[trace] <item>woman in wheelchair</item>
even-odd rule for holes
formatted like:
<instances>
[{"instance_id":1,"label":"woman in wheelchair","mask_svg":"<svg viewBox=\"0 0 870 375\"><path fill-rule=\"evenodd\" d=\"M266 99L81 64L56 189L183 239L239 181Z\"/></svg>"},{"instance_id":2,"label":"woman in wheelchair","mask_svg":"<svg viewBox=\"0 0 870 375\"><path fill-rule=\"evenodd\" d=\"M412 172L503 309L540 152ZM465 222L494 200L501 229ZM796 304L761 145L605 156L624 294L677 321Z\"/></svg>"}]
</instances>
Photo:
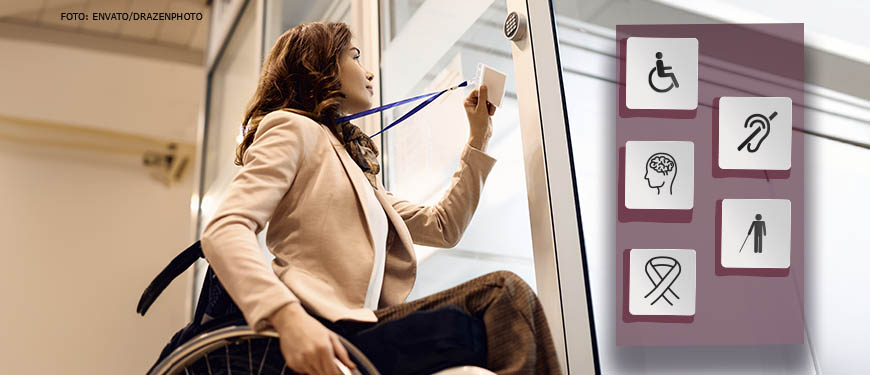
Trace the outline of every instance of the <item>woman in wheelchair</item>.
<instances>
[{"instance_id":1,"label":"woman in wheelchair","mask_svg":"<svg viewBox=\"0 0 870 375\"><path fill-rule=\"evenodd\" d=\"M336 330L352 336L364 330L420 312L451 306L481 320L485 329L486 367L499 374L558 374L560 370L544 313L536 295L524 281L510 272L491 273L426 298L405 303L415 281L416 263L413 244L451 248L459 241L476 208L483 184L495 160L484 152L492 132L493 105L487 101L486 86L473 90L463 102L471 132L448 190L438 203L427 207L402 200L385 191L377 176L379 169L376 145L356 126L336 119L371 108L373 75L359 61L361 50L354 45L348 26L342 23L308 23L292 28L280 36L263 64L257 88L243 118L243 141L236 150L236 164L242 166L201 237L202 253L254 332L272 329L278 334L281 351L288 367L305 374L339 374L335 358L351 369L356 367L339 341ZM262 257L256 236L268 223L266 244L275 257L270 268Z\"/></svg>"}]
</instances>

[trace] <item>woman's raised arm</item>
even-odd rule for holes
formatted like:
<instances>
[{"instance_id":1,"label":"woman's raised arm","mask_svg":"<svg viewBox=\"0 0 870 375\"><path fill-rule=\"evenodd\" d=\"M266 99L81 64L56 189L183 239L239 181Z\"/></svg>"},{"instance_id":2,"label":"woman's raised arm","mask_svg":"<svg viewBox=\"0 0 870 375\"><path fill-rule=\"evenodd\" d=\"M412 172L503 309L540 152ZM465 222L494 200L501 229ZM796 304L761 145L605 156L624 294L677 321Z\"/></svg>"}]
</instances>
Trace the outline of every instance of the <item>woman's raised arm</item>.
<instances>
[{"instance_id":1,"label":"woman's raised arm","mask_svg":"<svg viewBox=\"0 0 870 375\"><path fill-rule=\"evenodd\" d=\"M422 245L447 248L455 246L461 238L477 207L485 180L496 160L484 152L492 133L492 125L491 116L495 113L496 107L487 101L487 87L483 85L478 89L473 90L465 100L464 106L469 122L469 139L460 157L460 168L453 174L450 186L439 202L431 206L424 206L395 198L390 192L385 194L391 201L391 205L403 219L408 228L414 243Z\"/></svg>"},{"instance_id":2,"label":"woman's raised arm","mask_svg":"<svg viewBox=\"0 0 870 375\"><path fill-rule=\"evenodd\" d=\"M413 242L420 245L447 248L454 247L460 240L477 207L485 180L496 160L488 155L467 144L461 155L459 169L453 174L450 185L443 197L435 204L431 206L425 206L396 198L391 192L385 192L392 206L402 218L407 226L412 238Z\"/></svg>"}]
</instances>

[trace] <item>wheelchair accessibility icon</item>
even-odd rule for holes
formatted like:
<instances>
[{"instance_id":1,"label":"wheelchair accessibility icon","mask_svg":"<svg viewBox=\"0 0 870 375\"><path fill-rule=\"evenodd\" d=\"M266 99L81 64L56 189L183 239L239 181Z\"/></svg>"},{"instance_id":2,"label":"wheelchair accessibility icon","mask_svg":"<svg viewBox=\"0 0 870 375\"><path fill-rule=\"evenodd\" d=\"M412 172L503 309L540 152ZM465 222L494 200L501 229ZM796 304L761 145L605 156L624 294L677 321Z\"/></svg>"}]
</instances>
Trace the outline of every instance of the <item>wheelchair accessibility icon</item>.
<instances>
[{"instance_id":1,"label":"wheelchair accessibility icon","mask_svg":"<svg viewBox=\"0 0 870 375\"><path fill-rule=\"evenodd\" d=\"M659 93L665 93L675 88L679 88L679 84L676 77L675 73L668 71L673 68L670 66L664 66L663 57L663 52L656 52L656 65L649 71L648 80L649 86L655 91ZM658 86L654 80L654 74L658 79L655 81L664 81L668 85L666 86L660 82ZM664 79L665 78L670 78L670 80ZM660 88L661 85L664 88Z\"/></svg>"}]
</instances>

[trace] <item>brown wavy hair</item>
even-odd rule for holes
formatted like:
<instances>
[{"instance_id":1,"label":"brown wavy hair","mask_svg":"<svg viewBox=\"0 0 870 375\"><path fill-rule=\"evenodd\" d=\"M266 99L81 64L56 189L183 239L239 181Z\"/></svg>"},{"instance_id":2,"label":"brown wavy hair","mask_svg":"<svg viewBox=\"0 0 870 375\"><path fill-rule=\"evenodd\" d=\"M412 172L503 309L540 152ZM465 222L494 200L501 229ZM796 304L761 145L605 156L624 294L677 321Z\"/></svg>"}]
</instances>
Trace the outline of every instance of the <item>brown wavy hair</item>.
<instances>
[{"instance_id":1,"label":"brown wavy hair","mask_svg":"<svg viewBox=\"0 0 870 375\"><path fill-rule=\"evenodd\" d=\"M346 96L340 92L341 88L339 77L339 60L343 51L349 47L352 35L348 26L342 22L312 22L293 27L282 34L272 48L265 60L260 74L257 89L248 103L242 124L243 141L237 146L234 164L242 166L244 153L251 144L260 122L265 115L276 110L286 110L303 115L328 126L339 139L343 139L339 127L336 123L339 113L340 101Z\"/></svg>"}]
</instances>

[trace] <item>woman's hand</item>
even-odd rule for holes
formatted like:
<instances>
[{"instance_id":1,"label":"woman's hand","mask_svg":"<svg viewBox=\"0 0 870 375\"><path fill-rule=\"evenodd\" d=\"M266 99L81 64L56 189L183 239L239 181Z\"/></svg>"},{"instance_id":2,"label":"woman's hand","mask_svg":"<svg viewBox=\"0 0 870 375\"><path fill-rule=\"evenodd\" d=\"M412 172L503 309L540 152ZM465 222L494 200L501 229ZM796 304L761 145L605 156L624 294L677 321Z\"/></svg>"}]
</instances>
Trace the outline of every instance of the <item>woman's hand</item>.
<instances>
[{"instance_id":1,"label":"woman's hand","mask_svg":"<svg viewBox=\"0 0 870 375\"><path fill-rule=\"evenodd\" d=\"M470 145L482 151L485 151L486 146L492 134L492 125L491 116L495 113L496 107L487 101L487 88L484 84L477 89L473 90L468 96L464 102L464 106L469 122L470 129L469 140Z\"/></svg>"},{"instance_id":2,"label":"woman's hand","mask_svg":"<svg viewBox=\"0 0 870 375\"><path fill-rule=\"evenodd\" d=\"M357 367L350 359L344 347L340 342L337 335L325 327L305 311L297 301L284 306L275 312L269 319L279 336L281 351L289 368L295 371L310 375L338 375L342 373L334 362L335 357L352 370Z\"/></svg>"}]
</instances>

